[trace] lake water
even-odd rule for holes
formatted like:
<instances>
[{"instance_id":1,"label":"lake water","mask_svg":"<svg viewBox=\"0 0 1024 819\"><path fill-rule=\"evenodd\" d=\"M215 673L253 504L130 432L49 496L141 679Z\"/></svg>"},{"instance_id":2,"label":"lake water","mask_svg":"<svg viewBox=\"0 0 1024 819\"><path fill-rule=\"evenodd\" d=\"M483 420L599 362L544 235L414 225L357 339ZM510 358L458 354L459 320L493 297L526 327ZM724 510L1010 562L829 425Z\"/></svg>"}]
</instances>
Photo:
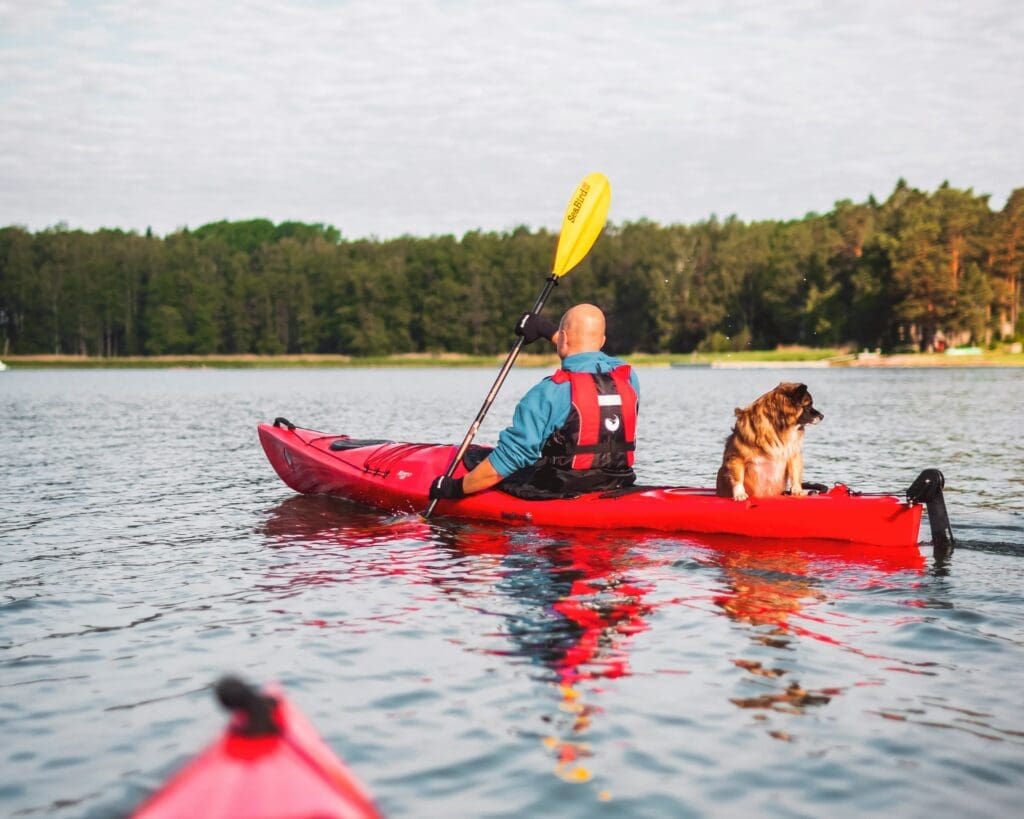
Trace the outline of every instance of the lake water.
<instances>
[{"instance_id":1,"label":"lake water","mask_svg":"<svg viewBox=\"0 0 1024 819\"><path fill-rule=\"evenodd\" d=\"M601 532L575 536L382 516L332 499L296 496L275 476L259 445L254 425L279 415L316 430L407 440L460 440L496 373L489 370L10 371L0 374L0 816L102 817L123 815L219 732L224 722L207 685L229 670L256 682L278 681L392 816L865 816L1004 816L1019 811L1024 768L1024 370L643 370L638 471L643 483L711 484L736 405L747 403L782 379L807 381L826 420L806 433L806 480L901 493L923 467L940 467L958 549L949 561L935 561L927 544L890 560L850 560L839 553L740 541L715 546L682 536ZM476 439L492 443L520 396L543 372L515 370Z\"/></svg>"}]
</instances>

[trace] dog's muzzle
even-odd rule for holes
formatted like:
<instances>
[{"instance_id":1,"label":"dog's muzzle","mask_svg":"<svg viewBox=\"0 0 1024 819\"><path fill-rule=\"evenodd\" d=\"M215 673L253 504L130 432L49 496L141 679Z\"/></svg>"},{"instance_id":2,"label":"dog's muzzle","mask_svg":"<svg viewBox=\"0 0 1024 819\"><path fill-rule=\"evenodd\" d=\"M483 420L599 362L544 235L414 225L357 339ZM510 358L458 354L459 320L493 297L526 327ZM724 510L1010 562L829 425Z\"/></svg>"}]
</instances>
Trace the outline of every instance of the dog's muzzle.
<instances>
[{"instance_id":1,"label":"dog's muzzle","mask_svg":"<svg viewBox=\"0 0 1024 819\"><path fill-rule=\"evenodd\" d=\"M818 423L823 420L824 415L813 407L809 407L804 410L801 416L800 425L812 425Z\"/></svg>"}]
</instances>

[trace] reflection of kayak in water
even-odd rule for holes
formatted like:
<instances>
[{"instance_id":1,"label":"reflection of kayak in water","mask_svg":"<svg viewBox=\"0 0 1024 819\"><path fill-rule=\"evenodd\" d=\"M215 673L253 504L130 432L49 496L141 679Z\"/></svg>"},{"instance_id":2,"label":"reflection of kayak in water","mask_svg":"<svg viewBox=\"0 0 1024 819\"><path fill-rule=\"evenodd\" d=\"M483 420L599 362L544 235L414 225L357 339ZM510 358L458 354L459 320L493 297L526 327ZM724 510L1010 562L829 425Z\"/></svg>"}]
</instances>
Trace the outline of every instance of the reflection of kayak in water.
<instances>
[{"instance_id":1,"label":"reflection of kayak in water","mask_svg":"<svg viewBox=\"0 0 1024 819\"><path fill-rule=\"evenodd\" d=\"M827 599L821 589L822 581L847 575L860 584L883 589L900 584L900 580L888 580L889 576L905 573L919 574L926 566L925 558L917 547L893 548L863 547L854 561L845 555L835 542L802 541L796 548L788 541L753 541L755 549L734 544L732 549L720 545L709 557L709 562L721 570L727 586L725 591L714 596L714 603L733 619L756 626L773 626L782 631L789 631L795 619L806 618L806 607L820 604ZM803 634L816 637L804 628ZM709 544L714 547L715 540L708 538Z\"/></svg>"},{"instance_id":2,"label":"reflection of kayak in water","mask_svg":"<svg viewBox=\"0 0 1024 819\"><path fill-rule=\"evenodd\" d=\"M554 684L558 708L545 718L543 745L554 756L554 774L569 782L585 782L591 777L584 734L602 710L597 703L602 681L630 676L628 649L634 637L648 628L646 617L653 607L643 599L651 584L636 578L653 564L641 535L618 536L594 529L520 528L482 522L428 523L412 516L392 517L337 499L321 496L292 496L274 508L261 528L272 548L309 551L309 559L289 561L288 589L322 583L360 583L394 575L414 584L428 584L442 593L425 596L463 606L486 623L494 616L502 617L501 629L482 628L478 639L457 640L471 652L485 654L513 664L526 664L533 679ZM353 626L352 617L341 621L306 621L315 627ZM670 563L674 556L662 553L663 536L659 536L656 562ZM416 603L405 609L410 620L416 619ZM417 557L411 564L404 560L412 553Z\"/></svg>"},{"instance_id":3,"label":"reflection of kayak in water","mask_svg":"<svg viewBox=\"0 0 1024 819\"><path fill-rule=\"evenodd\" d=\"M906 572L920 573L926 562L918 546L888 547L862 545L855 549L840 541L792 541L723 536L504 525L500 523L447 521L425 522L413 516L394 517L343 500L320 495L291 495L269 510L261 529L271 549L287 548L284 594L293 594L297 586L335 582L343 598L345 584L376 583L396 575L403 582L431 586L430 594L415 593L415 599L462 607L481 623L457 641L466 651L495 658L547 687L550 700L539 733L524 727L525 735L538 735L558 777L569 782L605 781L609 773L602 725L607 707L616 711L622 704L604 693L635 673L632 658L645 632L656 642L667 638L652 613L680 606L726 617L749 629L752 641L780 645L791 640L816 639L856 650L855 641L843 633L849 622L830 608L830 578L883 588L906 583ZM822 689L801 690L790 673L774 681L772 663L762 654L725 658L765 683L742 707L797 709L821 703ZM376 611L362 621L357 614L329 621L306 621L318 628L377 629ZM692 563L714 568L712 585L683 581L682 596L672 596ZM420 603L414 603L402 613L388 613L389 621L401 629L420 620ZM658 675L694 673L683 664L653 671ZM743 693L726 692L736 704ZM640 673L653 673L644 662Z\"/></svg>"},{"instance_id":4,"label":"reflection of kayak in water","mask_svg":"<svg viewBox=\"0 0 1024 819\"><path fill-rule=\"evenodd\" d=\"M275 507L262 529L276 547L288 544L336 555L338 547L358 553L359 571L344 574L337 561L296 561L286 582L287 588L333 582L350 582L353 577L410 576L409 568L390 546L400 542L399 552L423 554L413 543L430 549L436 558L423 561L424 570L411 573L414 582L428 583L444 590L447 598L476 600L483 584L490 592L525 604L519 615L511 617L506 632L514 647L494 651L501 656L520 656L554 671L559 682L567 683L582 677L617 677L627 673L623 654L614 648L620 639L646 629L640 619L648 607L639 603L648 587L626 578L630 573L647 567L651 560L634 547L644 544L634 536L618 536L597 530L536 529L510 528L484 521L433 525L410 516L394 518L339 500L321 496L292 496ZM468 555L474 558L474 572L449 571Z\"/></svg>"},{"instance_id":5,"label":"reflection of kayak in water","mask_svg":"<svg viewBox=\"0 0 1024 819\"><path fill-rule=\"evenodd\" d=\"M291 496L273 509L262 529L275 547L291 544L311 551L311 559L292 562L287 588L397 575L443 589L446 599L481 607L480 596L489 594L521 603L501 631L509 644L481 650L498 656L522 658L553 673L551 678L564 686L581 681L629 676L628 647L634 636L648 629L648 615L660 604L647 600L658 567L683 555L720 571L726 584L709 598L719 612L750 625L786 626L792 618L808 626L807 608L820 608L820 581L848 576L851 581L887 589L890 576L922 572L927 562L917 545L894 546L850 545L837 540L749 538L723 535L671 535L637 532L618 534L595 529L512 527L486 522L425 523L413 517L392 518L343 500L320 496ZM315 560L316 554L339 555L338 547L358 555L358 571L342 570L337 559ZM438 561L413 548L418 558L411 564L404 559L410 552L410 542L452 559ZM467 555L475 558L472 571L459 568Z\"/></svg>"},{"instance_id":6,"label":"reflection of kayak in water","mask_svg":"<svg viewBox=\"0 0 1024 819\"><path fill-rule=\"evenodd\" d=\"M222 703L233 711L234 717L226 732L137 809L133 819L170 819L180 817L206 817L210 819L242 819L246 817L335 817L347 819L373 819L380 816L364 788L335 756L297 709L277 690L262 695L236 679L226 678L215 687Z\"/></svg>"},{"instance_id":7,"label":"reflection of kayak in water","mask_svg":"<svg viewBox=\"0 0 1024 819\"><path fill-rule=\"evenodd\" d=\"M474 520L493 520L512 525L523 524L599 529L643 529L671 532L717 533L755 537L828 539L886 546L917 545L922 511L921 503L909 503L894 495L861 495L840 484L826 492L802 497L781 496L738 501L717 497L714 490L682 487L637 487L564 499L524 500L493 489L456 501L441 501L437 507L439 515ZM365 441L298 428L280 418L273 424L259 424L259 435L267 457L285 483L300 493L334 495L389 512L404 513L422 511L427 505L430 480L446 471L457 447L450 445L416 444L385 441ZM462 464L454 475L466 474ZM478 456L487 450L474 446Z\"/></svg>"}]
</instances>

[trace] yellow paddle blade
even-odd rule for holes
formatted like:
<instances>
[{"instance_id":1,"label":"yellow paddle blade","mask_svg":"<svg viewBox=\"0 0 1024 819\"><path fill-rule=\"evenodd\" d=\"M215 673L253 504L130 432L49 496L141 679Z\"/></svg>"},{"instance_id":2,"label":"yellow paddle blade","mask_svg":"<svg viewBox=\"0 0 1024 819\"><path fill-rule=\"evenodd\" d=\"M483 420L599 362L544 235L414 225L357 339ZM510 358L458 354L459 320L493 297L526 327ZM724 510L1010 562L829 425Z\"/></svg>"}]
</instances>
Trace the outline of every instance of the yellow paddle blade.
<instances>
[{"instance_id":1,"label":"yellow paddle blade","mask_svg":"<svg viewBox=\"0 0 1024 819\"><path fill-rule=\"evenodd\" d=\"M610 205L611 195L608 179L601 173L591 173L578 185L571 198L563 220L552 272L555 277L562 277L580 263L593 245L605 224Z\"/></svg>"}]
</instances>

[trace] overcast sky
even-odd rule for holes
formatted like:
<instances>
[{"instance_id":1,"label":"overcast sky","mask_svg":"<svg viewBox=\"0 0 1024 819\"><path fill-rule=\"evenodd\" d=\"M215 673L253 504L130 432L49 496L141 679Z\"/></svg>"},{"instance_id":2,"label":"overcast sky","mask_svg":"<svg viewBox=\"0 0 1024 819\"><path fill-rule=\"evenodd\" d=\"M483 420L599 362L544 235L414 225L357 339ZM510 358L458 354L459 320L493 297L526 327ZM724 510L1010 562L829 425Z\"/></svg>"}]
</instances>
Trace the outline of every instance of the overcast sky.
<instances>
[{"instance_id":1,"label":"overcast sky","mask_svg":"<svg viewBox=\"0 0 1024 819\"><path fill-rule=\"evenodd\" d=\"M166 232L222 219L268 218L333 224L348 238L545 227L557 229L574 185L588 172L601 171L611 179L613 222L647 218L666 225L734 214L745 220L794 218L829 210L838 199L886 198L899 177L930 191L944 181L990 195L999 209L1012 189L1024 186L1024 5L1018 0L690 2L686 0L269 0L236 3L196 0L0 0L0 225L106 227Z\"/></svg>"}]
</instances>

